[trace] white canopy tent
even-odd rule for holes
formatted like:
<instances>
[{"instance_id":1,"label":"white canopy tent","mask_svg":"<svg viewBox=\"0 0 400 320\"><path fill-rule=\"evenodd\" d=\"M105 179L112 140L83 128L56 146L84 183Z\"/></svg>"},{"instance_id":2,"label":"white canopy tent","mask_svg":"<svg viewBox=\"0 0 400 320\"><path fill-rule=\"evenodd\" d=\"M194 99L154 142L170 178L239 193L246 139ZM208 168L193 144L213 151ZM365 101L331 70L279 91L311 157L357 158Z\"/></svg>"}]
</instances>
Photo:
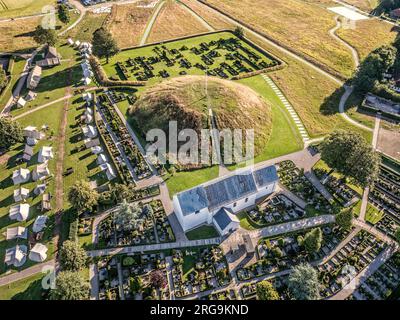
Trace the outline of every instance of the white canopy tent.
<instances>
[{"instance_id":1,"label":"white canopy tent","mask_svg":"<svg viewBox=\"0 0 400 320\"><path fill-rule=\"evenodd\" d=\"M20 222L25 221L26 221L29 215L29 212L30 208L29 204L19 204L17 205L11 206L9 210L9 218L12 220L16 220Z\"/></svg>"}]
</instances>

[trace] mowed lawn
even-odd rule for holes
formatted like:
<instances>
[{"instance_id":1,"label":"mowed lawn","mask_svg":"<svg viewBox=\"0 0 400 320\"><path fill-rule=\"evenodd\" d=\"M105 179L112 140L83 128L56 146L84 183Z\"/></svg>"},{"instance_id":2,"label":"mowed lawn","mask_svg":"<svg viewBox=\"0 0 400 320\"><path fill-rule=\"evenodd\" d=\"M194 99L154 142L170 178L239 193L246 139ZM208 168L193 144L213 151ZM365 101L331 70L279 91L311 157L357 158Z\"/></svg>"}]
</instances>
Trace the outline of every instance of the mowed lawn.
<instances>
[{"instance_id":1,"label":"mowed lawn","mask_svg":"<svg viewBox=\"0 0 400 320\"><path fill-rule=\"evenodd\" d=\"M207 239L212 238L219 237L219 233L218 232L213 226L209 225L204 225L190 231L186 233L187 238L190 240Z\"/></svg>"},{"instance_id":2,"label":"mowed lawn","mask_svg":"<svg viewBox=\"0 0 400 320\"><path fill-rule=\"evenodd\" d=\"M0 18L12 18L31 15L43 13L43 7L50 5L55 5L57 1L53 0L0 0Z\"/></svg>"},{"instance_id":3,"label":"mowed lawn","mask_svg":"<svg viewBox=\"0 0 400 320\"><path fill-rule=\"evenodd\" d=\"M42 294L42 283L41 285L42 278L46 275L39 273L23 279L9 284L8 285L0 286L0 300L41 300Z\"/></svg>"},{"instance_id":4,"label":"mowed lawn","mask_svg":"<svg viewBox=\"0 0 400 320\"><path fill-rule=\"evenodd\" d=\"M209 31L204 25L182 6L182 5L175 1L167 0L167 3L163 7L159 13L146 42L150 43L184 36Z\"/></svg>"},{"instance_id":5,"label":"mowed lawn","mask_svg":"<svg viewBox=\"0 0 400 320\"><path fill-rule=\"evenodd\" d=\"M346 77L350 77L355 67L350 53L347 48L329 35L329 30L336 25L333 13L320 6L300 0L289 0L285 1L277 0L270 0L267 2L263 0L207 0L207 2L213 5L246 23L269 36L280 43L294 50L300 54L325 65L332 70L337 72Z\"/></svg>"},{"instance_id":6,"label":"mowed lawn","mask_svg":"<svg viewBox=\"0 0 400 320\"><path fill-rule=\"evenodd\" d=\"M46 138L40 141L34 148L34 155L30 162L20 165L16 165L15 160L17 155L22 153L24 148L24 144L19 144L13 147L11 150L1 157L0 166L0 262L4 260L5 249L15 246L17 243L22 244L27 244L27 241L18 240L6 241L3 234L8 227L23 226L28 227L31 233L31 226L37 216L41 213L39 207L42 197L40 196L33 197L33 191L38 183L31 181L20 186L30 190L30 197L27 202L31 206L29 216L27 221L21 223L8 219L9 208L14 204L13 191L19 187L13 185L11 178L13 171L21 167L28 168L31 172L37 166L37 156L39 151L42 146L53 146L54 159L49 162L49 167L50 173L54 175L56 171L56 161L58 146L57 136L59 132L62 112L62 104L57 104L48 108L36 111L28 116L20 119L19 122L23 128L30 125L35 126L39 129L44 125L48 126L48 130L45 130ZM54 255L54 248L52 238L53 233L52 226L54 223L54 217L55 197L51 202L53 209L46 214L50 217L42 242L48 246L48 260ZM53 175L47 182L46 192L50 192L54 196L55 192L55 180ZM20 269L28 267L35 264L28 260ZM0 274L4 273L6 269L4 263L0 263Z\"/></svg>"}]
</instances>

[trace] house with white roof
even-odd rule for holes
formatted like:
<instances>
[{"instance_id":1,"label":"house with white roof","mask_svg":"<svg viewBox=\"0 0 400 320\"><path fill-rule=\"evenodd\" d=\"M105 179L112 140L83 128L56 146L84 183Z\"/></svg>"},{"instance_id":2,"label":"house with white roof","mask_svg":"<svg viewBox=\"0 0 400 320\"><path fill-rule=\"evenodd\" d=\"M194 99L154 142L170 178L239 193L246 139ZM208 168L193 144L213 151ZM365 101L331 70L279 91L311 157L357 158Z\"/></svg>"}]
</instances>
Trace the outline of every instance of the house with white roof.
<instances>
[{"instance_id":1,"label":"house with white roof","mask_svg":"<svg viewBox=\"0 0 400 320\"><path fill-rule=\"evenodd\" d=\"M102 152L103 152L103 150L101 146L99 145L95 146L92 146L91 148L91 152L94 154L98 154ZM85 143L86 145L86 142Z\"/></svg>"},{"instance_id":2,"label":"house with white roof","mask_svg":"<svg viewBox=\"0 0 400 320\"><path fill-rule=\"evenodd\" d=\"M25 245L16 245L15 247L7 249L5 255L5 264L9 266L12 265L15 267L20 267L26 262L27 248Z\"/></svg>"},{"instance_id":3,"label":"house with white roof","mask_svg":"<svg viewBox=\"0 0 400 320\"><path fill-rule=\"evenodd\" d=\"M39 163L43 163L54 158L53 151L52 152L52 147L47 146L43 146L40 150L38 156L38 161Z\"/></svg>"},{"instance_id":4,"label":"house with white roof","mask_svg":"<svg viewBox=\"0 0 400 320\"><path fill-rule=\"evenodd\" d=\"M6 233L6 240L25 239L27 239L28 231L28 229L24 227L20 226L16 226L18 227L13 227L7 228Z\"/></svg>"},{"instance_id":5,"label":"house with white roof","mask_svg":"<svg viewBox=\"0 0 400 320\"><path fill-rule=\"evenodd\" d=\"M29 257L30 260L36 262L44 262L47 258L47 254L48 248L44 245L40 243L36 243L34 247L30 250Z\"/></svg>"},{"instance_id":6,"label":"house with white roof","mask_svg":"<svg viewBox=\"0 0 400 320\"><path fill-rule=\"evenodd\" d=\"M110 181L116 178L116 176L113 169L109 163L105 163L100 165L101 170L105 172L106 175L108 180Z\"/></svg>"},{"instance_id":7,"label":"house with white roof","mask_svg":"<svg viewBox=\"0 0 400 320\"><path fill-rule=\"evenodd\" d=\"M29 189L28 189L21 187L17 189L15 189L13 195L15 203L16 202L20 202L29 198Z\"/></svg>"},{"instance_id":8,"label":"house with white roof","mask_svg":"<svg viewBox=\"0 0 400 320\"><path fill-rule=\"evenodd\" d=\"M25 183L29 181L30 179L30 173L29 169L19 168L13 172L12 178L14 185Z\"/></svg>"},{"instance_id":9,"label":"house with white roof","mask_svg":"<svg viewBox=\"0 0 400 320\"><path fill-rule=\"evenodd\" d=\"M96 161L98 165L100 165L108 162L108 160L106 156L102 153L101 153L97 156L97 160Z\"/></svg>"},{"instance_id":10,"label":"house with white roof","mask_svg":"<svg viewBox=\"0 0 400 320\"><path fill-rule=\"evenodd\" d=\"M20 97L17 101L17 106L18 108L22 108L26 105L27 101L22 97Z\"/></svg>"},{"instance_id":11,"label":"house with white roof","mask_svg":"<svg viewBox=\"0 0 400 320\"><path fill-rule=\"evenodd\" d=\"M35 188L33 192L34 192L35 195L39 195L44 193L46 189L46 184L38 184Z\"/></svg>"},{"instance_id":12,"label":"house with white roof","mask_svg":"<svg viewBox=\"0 0 400 320\"><path fill-rule=\"evenodd\" d=\"M9 218L12 220L16 220L20 222L25 221L26 221L29 215L29 212L30 208L29 204L19 204L17 205L11 206L9 210Z\"/></svg>"},{"instance_id":13,"label":"house with white roof","mask_svg":"<svg viewBox=\"0 0 400 320\"><path fill-rule=\"evenodd\" d=\"M266 196L274 192L279 180L275 166L254 169L243 169L231 174L208 182L177 194L173 198L173 204L175 213L182 227L185 232L192 229L205 224L214 224L221 235L225 235L239 226L238 221L235 214L245 209L255 205L257 200Z\"/></svg>"},{"instance_id":14,"label":"house with white roof","mask_svg":"<svg viewBox=\"0 0 400 320\"><path fill-rule=\"evenodd\" d=\"M37 130L38 129L34 126L29 126L23 129L23 133L24 137L40 140L44 138L45 137L44 133L41 132Z\"/></svg>"},{"instance_id":15,"label":"house with white roof","mask_svg":"<svg viewBox=\"0 0 400 320\"><path fill-rule=\"evenodd\" d=\"M74 44L74 42L72 38L68 38L67 41L67 43L71 46L75 45Z\"/></svg>"},{"instance_id":16,"label":"house with white roof","mask_svg":"<svg viewBox=\"0 0 400 320\"><path fill-rule=\"evenodd\" d=\"M84 138L85 147L88 148L92 148L96 147L100 148L99 152L102 152L100 145L100 140L97 138L93 139L87 138L85 140ZM93 150L91 151L94 153L95 150Z\"/></svg>"},{"instance_id":17,"label":"house with white roof","mask_svg":"<svg viewBox=\"0 0 400 320\"><path fill-rule=\"evenodd\" d=\"M35 220L32 229L32 231L36 233L41 232L46 226L47 218L48 220L47 216L43 215L39 215Z\"/></svg>"},{"instance_id":18,"label":"house with white roof","mask_svg":"<svg viewBox=\"0 0 400 320\"><path fill-rule=\"evenodd\" d=\"M40 66L36 65L30 72L27 79L27 87L32 90L36 88L38 85L41 79L42 72L42 68Z\"/></svg>"},{"instance_id":19,"label":"house with white roof","mask_svg":"<svg viewBox=\"0 0 400 320\"><path fill-rule=\"evenodd\" d=\"M44 180L48 175L49 177L50 173L47 162L42 164L37 165L35 169L32 171L32 175L33 181Z\"/></svg>"}]
</instances>

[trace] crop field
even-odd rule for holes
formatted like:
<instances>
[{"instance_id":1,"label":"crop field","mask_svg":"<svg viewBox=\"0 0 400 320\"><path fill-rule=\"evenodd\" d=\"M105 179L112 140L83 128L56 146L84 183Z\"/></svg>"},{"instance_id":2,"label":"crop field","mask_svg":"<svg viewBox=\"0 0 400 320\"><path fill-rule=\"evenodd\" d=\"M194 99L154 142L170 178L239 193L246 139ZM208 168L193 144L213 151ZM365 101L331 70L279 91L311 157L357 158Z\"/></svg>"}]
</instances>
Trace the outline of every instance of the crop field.
<instances>
[{"instance_id":1,"label":"crop field","mask_svg":"<svg viewBox=\"0 0 400 320\"><path fill-rule=\"evenodd\" d=\"M264 0L244 0L240 1L222 0L208 0L207 2L217 7L227 13L254 27L277 41L302 55L307 57L312 60L317 61L325 65L332 70L337 72L347 77L351 76L354 67L351 54L343 45L329 35L329 30L333 28L336 24L334 20L334 14L322 7L299 0L290 0L286 1L276 0L269 0L267 6Z\"/></svg>"},{"instance_id":2,"label":"crop field","mask_svg":"<svg viewBox=\"0 0 400 320\"><path fill-rule=\"evenodd\" d=\"M48 5L54 5L56 1L54 0L0 0L0 18L12 18L16 17L32 15L42 13L42 8Z\"/></svg>"},{"instance_id":3,"label":"crop field","mask_svg":"<svg viewBox=\"0 0 400 320\"><path fill-rule=\"evenodd\" d=\"M189 39L176 41L162 45L155 45L142 48L123 51L116 56L110 59L109 64L102 64L108 76L125 80L136 80L145 81L149 80L150 84L166 78L189 74L192 75L204 75L206 71L212 76L218 76L222 78L230 78L246 72L256 71L277 64L277 61L252 48L246 43L240 40L231 33L225 32L213 34L196 37Z\"/></svg>"},{"instance_id":4,"label":"crop field","mask_svg":"<svg viewBox=\"0 0 400 320\"><path fill-rule=\"evenodd\" d=\"M147 41L149 43L161 41L180 37L210 31L181 5L174 1L168 0L161 10L152 28Z\"/></svg>"},{"instance_id":5,"label":"crop field","mask_svg":"<svg viewBox=\"0 0 400 320\"><path fill-rule=\"evenodd\" d=\"M145 29L148 21L152 14L154 8L145 8L139 7L135 4L131 4L127 5L114 5L111 14L107 21L108 28L113 35L120 48L124 48L136 45L138 44Z\"/></svg>"}]
</instances>

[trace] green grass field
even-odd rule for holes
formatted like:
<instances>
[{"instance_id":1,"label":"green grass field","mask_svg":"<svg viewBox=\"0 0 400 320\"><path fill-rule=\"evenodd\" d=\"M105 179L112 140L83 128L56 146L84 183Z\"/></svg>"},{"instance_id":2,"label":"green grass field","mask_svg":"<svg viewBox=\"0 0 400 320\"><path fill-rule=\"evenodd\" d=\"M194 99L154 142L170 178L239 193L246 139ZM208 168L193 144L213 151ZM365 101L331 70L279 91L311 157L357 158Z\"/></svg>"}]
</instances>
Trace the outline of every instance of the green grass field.
<instances>
[{"instance_id":1,"label":"green grass field","mask_svg":"<svg viewBox=\"0 0 400 320\"><path fill-rule=\"evenodd\" d=\"M42 9L46 6L51 5L55 5L57 1L53 0L0 0L0 18L12 18L31 15L43 13Z\"/></svg>"},{"instance_id":2,"label":"green grass field","mask_svg":"<svg viewBox=\"0 0 400 320\"><path fill-rule=\"evenodd\" d=\"M369 222L374 225L380 221L383 218L384 212L383 210L379 210L373 205L369 203L368 202L365 218L367 222Z\"/></svg>"},{"instance_id":3,"label":"green grass field","mask_svg":"<svg viewBox=\"0 0 400 320\"><path fill-rule=\"evenodd\" d=\"M18 57L16 57L13 64L12 70L10 70L10 81L8 85L4 90L0 98L0 109L2 110L10 98L11 98L13 90L18 81L26 63L26 61L25 60Z\"/></svg>"},{"instance_id":4,"label":"green grass field","mask_svg":"<svg viewBox=\"0 0 400 320\"><path fill-rule=\"evenodd\" d=\"M0 287L0 300L41 300L42 294L42 288L41 281L44 275L45 274L39 273L24 279Z\"/></svg>"},{"instance_id":5,"label":"green grass field","mask_svg":"<svg viewBox=\"0 0 400 320\"><path fill-rule=\"evenodd\" d=\"M201 226L197 228L190 231L186 233L187 238L190 240L206 239L210 238L219 237L219 234L217 230L212 226Z\"/></svg>"}]
</instances>

